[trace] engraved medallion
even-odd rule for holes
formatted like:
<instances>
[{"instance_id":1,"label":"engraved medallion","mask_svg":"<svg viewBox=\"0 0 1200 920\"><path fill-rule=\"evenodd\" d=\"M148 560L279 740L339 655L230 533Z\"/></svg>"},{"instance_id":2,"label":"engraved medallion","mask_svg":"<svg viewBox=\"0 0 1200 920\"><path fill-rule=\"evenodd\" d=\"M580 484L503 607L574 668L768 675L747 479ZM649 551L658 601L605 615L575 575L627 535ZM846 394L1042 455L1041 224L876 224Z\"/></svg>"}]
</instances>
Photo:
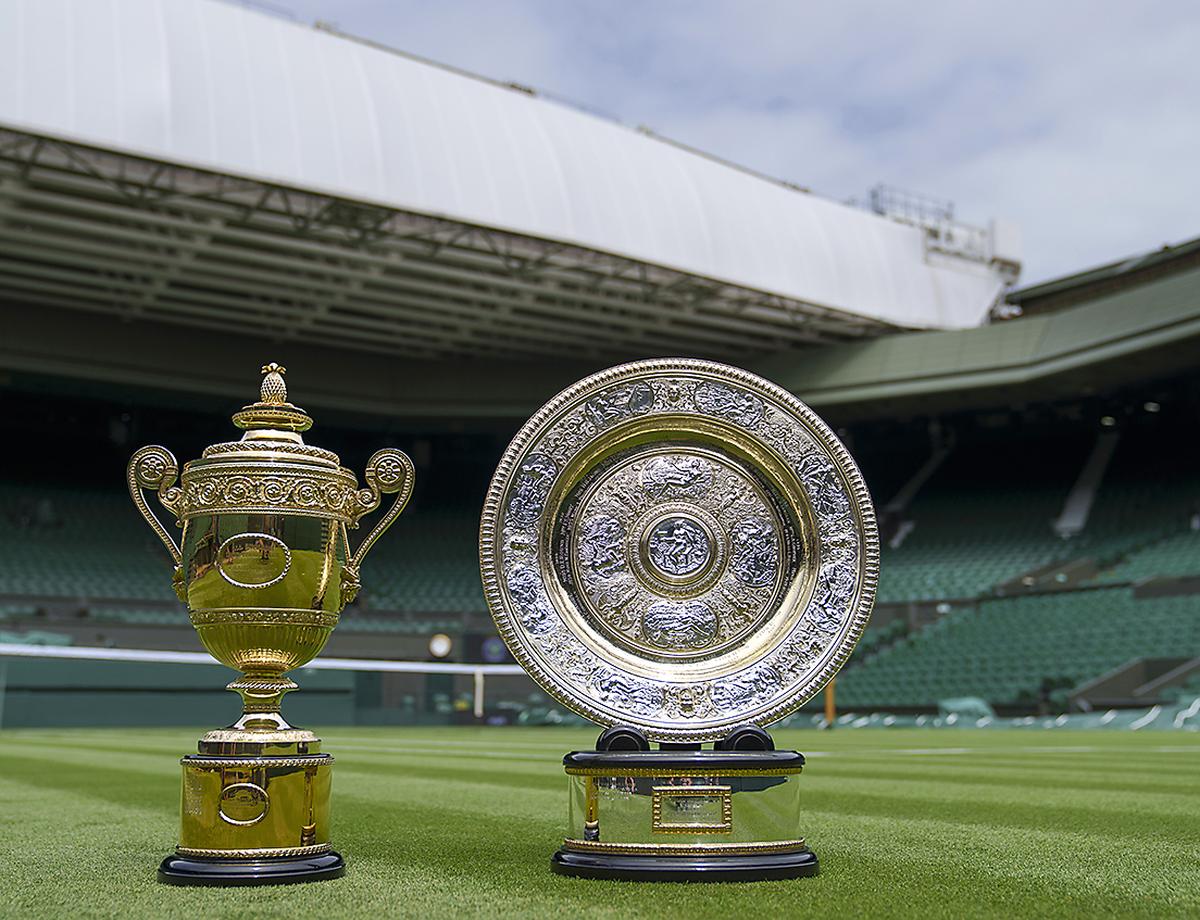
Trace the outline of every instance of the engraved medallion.
<instances>
[{"instance_id":1,"label":"engraved medallion","mask_svg":"<svg viewBox=\"0 0 1200 920\"><path fill-rule=\"evenodd\" d=\"M481 524L481 567L487 599L502 639L534 679L565 705L603 725L635 725L653 740L698 741L720 738L732 726L773 722L809 700L846 660L870 615L878 567L878 542L874 514L862 477L841 442L815 414L789 393L750 373L710 362L678 359L638 362L601 372L560 393L528 421L510 445L491 484Z\"/></svg>"}]
</instances>

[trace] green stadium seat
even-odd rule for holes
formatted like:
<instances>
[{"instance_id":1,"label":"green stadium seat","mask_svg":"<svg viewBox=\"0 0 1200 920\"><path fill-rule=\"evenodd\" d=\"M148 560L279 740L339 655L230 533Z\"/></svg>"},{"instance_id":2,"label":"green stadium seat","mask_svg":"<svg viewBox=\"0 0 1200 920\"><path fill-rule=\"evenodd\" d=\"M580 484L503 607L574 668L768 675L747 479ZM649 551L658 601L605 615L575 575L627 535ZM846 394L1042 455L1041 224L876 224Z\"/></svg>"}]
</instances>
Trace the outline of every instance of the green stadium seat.
<instances>
[{"instance_id":1,"label":"green stadium seat","mask_svg":"<svg viewBox=\"0 0 1200 920\"><path fill-rule=\"evenodd\" d=\"M952 612L914 636L847 668L838 679L839 697L843 704L876 709L935 706L942 697L979 695L996 705L1036 700L1046 677L1062 682L1066 690L1139 656L1172 657L1182 654L1200 654L1200 595L1135 599L1131 589L1120 587L981 601L977 609Z\"/></svg>"}]
</instances>

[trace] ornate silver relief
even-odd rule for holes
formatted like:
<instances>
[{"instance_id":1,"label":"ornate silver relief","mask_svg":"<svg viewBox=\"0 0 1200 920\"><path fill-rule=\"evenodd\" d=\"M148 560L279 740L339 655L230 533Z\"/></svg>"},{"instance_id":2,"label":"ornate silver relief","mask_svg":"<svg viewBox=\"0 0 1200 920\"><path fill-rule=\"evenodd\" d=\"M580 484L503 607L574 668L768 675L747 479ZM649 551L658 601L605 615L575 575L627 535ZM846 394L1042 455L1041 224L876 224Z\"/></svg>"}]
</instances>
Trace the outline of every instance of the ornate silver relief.
<instances>
[{"instance_id":1,"label":"ornate silver relief","mask_svg":"<svg viewBox=\"0 0 1200 920\"><path fill-rule=\"evenodd\" d=\"M771 584L775 579L778 567L778 540L775 532L767 522L760 518L749 518L739 522L731 529L731 565L735 575L743 584L759 587Z\"/></svg>"},{"instance_id":2,"label":"ornate silver relief","mask_svg":"<svg viewBox=\"0 0 1200 920\"><path fill-rule=\"evenodd\" d=\"M753 428L762 420L764 413L764 405L761 399L742 390L737 390L721 384L706 382L696 386L694 398L698 409L705 413L734 422L748 428Z\"/></svg>"},{"instance_id":3,"label":"ornate silver relief","mask_svg":"<svg viewBox=\"0 0 1200 920\"><path fill-rule=\"evenodd\" d=\"M681 649L704 648L712 642L717 633L717 617L708 605L699 601L659 601L650 605L643 617L643 634L649 643L664 649Z\"/></svg>"},{"instance_id":4,"label":"ornate silver relief","mask_svg":"<svg viewBox=\"0 0 1200 920\"><path fill-rule=\"evenodd\" d=\"M576 587L580 605L606 639L639 654L663 655L674 658L702 658L714 655L754 629L771 611L783 559L778 532L785 522L775 518L764 493L733 460L684 448L670 449L636 446L603 471L596 484L571 505L579 521L569 554L575 561L563 580ZM748 533L742 527L742 555L735 564L730 561L731 544L738 521L753 520L763 534L750 559ZM681 611L692 611L694 622L670 618Z\"/></svg>"},{"instance_id":5,"label":"ornate silver relief","mask_svg":"<svg viewBox=\"0 0 1200 920\"><path fill-rule=\"evenodd\" d=\"M633 712L647 714L659 711L663 705L663 688L659 686L607 668L598 668L590 687L593 697L603 703L623 707Z\"/></svg>"},{"instance_id":6,"label":"ornate silver relief","mask_svg":"<svg viewBox=\"0 0 1200 920\"><path fill-rule=\"evenodd\" d=\"M647 539L647 555L652 566L667 575L678 577L687 576L705 567L713 555L712 543L702 526L690 518L676 515L660 519L649 532Z\"/></svg>"},{"instance_id":7,"label":"ornate silver relief","mask_svg":"<svg viewBox=\"0 0 1200 920\"><path fill-rule=\"evenodd\" d=\"M544 584L537 570L525 567L517 567L510 572L507 581L508 588L523 626L530 632L536 635L545 632L551 628L554 616L552 606L545 591Z\"/></svg>"},{"instance_id":8,"label":"ornate silver relief","mask_svg":"<svg viewBox=\"0 0 1200 920\"><path fill-rule=\"evenodd\" d=\"M758 699L768 699L778 693L783 683L783 676L776 668L769 666L756 666L736 677L716 684L712 691L712 698L715 705L725 711L737 711Z\"/></svg>"},{"instance_id":9,"label":"ornate silver relief","mask_svg":"<svg viewBox=\"0 0 1200 920\"><path fill-rule=\"evenodd\" d=\"M711 694L713 687L710 683L698 683L694 684L670 685L664 687L662 706L662 713L669 718L689 721L710 718L718 714L717 708L713 702Z\"/></svg>"},{"instance_id":10,"label":"ornate silver relief","mask_svg":"<svg viewBox=\"0 0 1200 920\"><path fill-rule=\"evenodd\" d=\"M531 454L521 463L508 503L508 515L512 522L522 526L527 526L536 522L544 509L544 503L553 482L553 478L558 471L557 465L547 456L540 454Z\"/></svg>"},{"instance_id":11,"label":"ornate silver relief","mask_svg":"<svg viewBox=\"0 0 1200 920\"><path fill-rule=\"evenodd\" d=\"M786 393L740 370L698 361L660 361L623 366L581 382L549 402L515 438L497 472L483 515L481 557L485 590L499 630L515 656L547 691L597 722L637 724L654 740L708 740L744 722L766 723L792 710L818 690L845 659L862 629L873 597L878 544L869 499L855 467L835 437L808 409Z\"/></svg>"},{"instance_id":12,"label":"ornate silver relief","mask_svg":"<svg viewBox=\"0 0 1200 920\"><path fill-rule=\"evenodd\" d=\"M599 577L606 579L626 569L627 565L624 549L625 539L625 530L616 518L606 515L600 515L584 522L579 539L580 562Z\"/></svg>"},{"instance_id":13,"label":"ornate silver relief","mask_svg":"<svg viewBox=\"0 0 1200 920\"><path fill-rule=\"evenodd\" d=\"M702 457L692 456L668 455L653 458L646 463L640 474L640 484L647 494L657 500L689 498L699 498L705 495L711 487L713 476L712 465Z\"/></svg>"},{"instance_id":14,"label":"ornate silver relief","mask_svg":"<svg viewBox=\"0 0 1200 920\"><path fill-rule=\"evenodd\" d=\"M654 391L648 383L638 382L626 387L617 388L587 400L586 408L594 424L598 427L604 427L629 417L649 411L654 402Z\"/></svg>"}]
</instances>

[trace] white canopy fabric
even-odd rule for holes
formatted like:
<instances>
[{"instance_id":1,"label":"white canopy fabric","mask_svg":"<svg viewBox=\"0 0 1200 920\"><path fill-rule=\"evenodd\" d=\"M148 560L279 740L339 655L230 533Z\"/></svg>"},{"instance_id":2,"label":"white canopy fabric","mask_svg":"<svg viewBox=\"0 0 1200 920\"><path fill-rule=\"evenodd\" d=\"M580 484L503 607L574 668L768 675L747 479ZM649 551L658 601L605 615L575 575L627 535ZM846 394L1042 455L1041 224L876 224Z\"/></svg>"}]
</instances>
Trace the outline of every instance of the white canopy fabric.
<instances>
[{"instance_id":1,"label":"white canopy fabric","mask_svg":"<svg viewBox=\"0 0 1200 920\"><path fill-rule=\"evenodd\" d=\"M981 264L927 259L922 230L783 186L622 126L546 100L326 32L213 0L6 0L0 6L0 125L94 146L594 249L903 327L954 328L981 324L1002 287L1000 276Z\"/></svg>"}]
</instances>

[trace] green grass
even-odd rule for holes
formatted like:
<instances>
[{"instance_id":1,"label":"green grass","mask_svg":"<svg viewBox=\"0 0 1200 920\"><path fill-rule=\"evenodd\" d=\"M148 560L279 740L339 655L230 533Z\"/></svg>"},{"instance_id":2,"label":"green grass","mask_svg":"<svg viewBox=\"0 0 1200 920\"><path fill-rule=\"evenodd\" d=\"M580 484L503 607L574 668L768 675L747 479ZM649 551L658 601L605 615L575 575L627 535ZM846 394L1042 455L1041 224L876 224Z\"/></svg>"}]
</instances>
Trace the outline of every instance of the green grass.
<instances>
[{"instance_id":1,"label":"green grass","mask_svg":"<svg viewBox=\"0 0 1200 920\"><path fill-rule=\"evenodd\" d=\"M563 879L548 872L548 859L562 835L567 797L559 760L565 750L590 746L596 732L560 729L338 729L325 731L326 749L338 755L334 788L334 840L350 865L343 880L274 888L186 889L157 885L153 870L175 843L180 754L194 749L196 730L23 730L0 732L0 917L145 917L216 918L546 916L564 917L901 916L1200 916L1200 736L1179 733L920 731L779 731L777 741L813 755L801 779L808 809L804 833L822 861L820 877L783 882L717 885L640 884Z\"/></svg>"}]
</instances>

